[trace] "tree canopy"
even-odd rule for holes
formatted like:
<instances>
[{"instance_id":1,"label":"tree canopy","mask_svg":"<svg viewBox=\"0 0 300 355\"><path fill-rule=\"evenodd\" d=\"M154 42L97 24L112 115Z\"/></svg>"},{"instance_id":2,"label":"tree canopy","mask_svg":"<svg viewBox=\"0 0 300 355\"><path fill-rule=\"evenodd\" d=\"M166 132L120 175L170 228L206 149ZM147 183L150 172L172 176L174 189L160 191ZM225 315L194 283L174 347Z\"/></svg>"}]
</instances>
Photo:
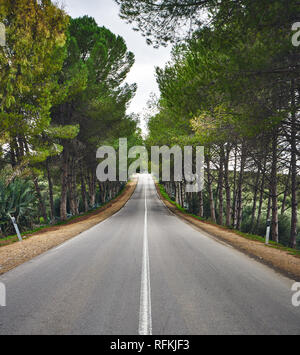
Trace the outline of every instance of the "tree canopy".
<instances>
[{"instance_id":1,"label":"tree canopy","mask_svg":"<svg viewBox=\"0 0 300 355\"><path fill-rule=\"evenodd\" d=\"M283 215L287 208L290 216L290 236L285 238L285 243L295 247L298 234L297 228L299 169L299 86L300 82L299 51L292 43L291 25L295 19L297 1L242 1L233 2L222 1L214 2L210 1L198 3L198 9L205 5L211 21L205 25L201 24L183 41L178 41L173 48L171 61L163 68L157 68L157 80L161 94L158 104L158 114L149 119L149 142L155 143L204 145L206 149L206 190L199 198L200 213L219 223L249 232L255 232L261 220L264 209L266 218L272 217L272 235L274 242L282 238ZM167 185L168 192L177 196L177 202L184 204L190 197L184 195L184 182L180 192L176 191L179 187L175 185L176 193ZM156 8L152 2L147 9L154 18L162 19L156 12ZM170 9L180 5L192 6L192 1L172 3ZM141 16L137 14L133 18L139 18L146 27L147 21ZM209 212L202 210L206 199ZM292 198L288 209L287 205L288 197ZM246 219L246 208L251 218ZM159 43L160 39L153 32L153 35ZM176 33L175 28L170 28L171 33ZM163 6L163 2L156 2Z\"/></svg>"},{"instance_id":2,"label":"tree canopy","mask_svg":"<svg viewBox=\"0 0 300 355\"><path fill-rule=\"evenodd\" d=\"M115 145L119 137L128 137L131 145L141 141L141 134L136 116L127 115L128 104L135 94L136 84L126 85L125 79L135 61L133 53L129 52L123 38L112 33L109 29L99 26L93 18L86 16L72 20L59 6L48 0L7 1L0 3L0 20L6 27L6 46L0 48L0 169L0 185L3 202L1 215L6 215L14 209L13 205L7 202L15 192L25 198L21 201L22 213L15 210L16 217L28 212L28 219L23 219L24 227L30 228L36 223L67 219L105 203L115 197L124 185L120 183L108 183L98 184L96 178L96 152L100 145L107 144ZM7 233L12 229L6 217L1 231Z\"/></svg>"}]
</instances>

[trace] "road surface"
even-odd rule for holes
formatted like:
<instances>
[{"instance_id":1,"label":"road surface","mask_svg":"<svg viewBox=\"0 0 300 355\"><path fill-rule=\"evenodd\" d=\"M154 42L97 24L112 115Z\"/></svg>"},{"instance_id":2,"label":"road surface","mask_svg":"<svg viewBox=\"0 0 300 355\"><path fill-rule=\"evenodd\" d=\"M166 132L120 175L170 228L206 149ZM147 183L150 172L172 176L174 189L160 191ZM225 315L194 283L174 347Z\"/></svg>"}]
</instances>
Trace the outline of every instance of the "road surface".
<instances>
[{"instance_id":1,"label":"road surface","mask_svg":"<svg viewBox=\"0 0 300 355\"><path fill-rule=\"evenodd\" d=\"M237 251L201 233L169 212L159 199L150 175L141 175L134 195L125 207L116 215L77 237L2 276L0 282L5 283L7 290L7 307L0 307L0 334L59 334L144 335L264 334L300 334L300 309L292 306L292 281L279 275L272 270Z\"/></svg>"}]
</instances>

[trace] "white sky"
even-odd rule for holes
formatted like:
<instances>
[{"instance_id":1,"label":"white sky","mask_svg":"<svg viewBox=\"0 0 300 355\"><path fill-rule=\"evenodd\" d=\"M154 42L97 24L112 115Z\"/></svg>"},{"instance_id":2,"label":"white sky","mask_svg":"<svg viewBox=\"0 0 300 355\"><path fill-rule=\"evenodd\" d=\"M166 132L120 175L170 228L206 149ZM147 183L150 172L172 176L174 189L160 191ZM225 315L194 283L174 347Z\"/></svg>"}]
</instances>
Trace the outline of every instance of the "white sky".
<instances>
[{"instance_id":1,"label":"white sky","mask_svg":"<svg viewBox=\"0 0 300 355\"><path fill-rule=\"evenodd\" d=\"M112 0L63 0L65 9L73 18L88 15L95 18L99 26L104 26L116 34L120 35L125 39L128 49L134 53L136 61L128 77L127 82L132 83L137 82L138 90L136 96L132 102L129 109L129 113L133 112L138 114L142 112L145 107L151 92L159 93L155 77L155 66L163 67L170 58L170 48L165 48L155 49L147 45L144 37L138 32L133 31L130 25L127 25L119 16L119 6Z\"/></svg>"}]
</instances>

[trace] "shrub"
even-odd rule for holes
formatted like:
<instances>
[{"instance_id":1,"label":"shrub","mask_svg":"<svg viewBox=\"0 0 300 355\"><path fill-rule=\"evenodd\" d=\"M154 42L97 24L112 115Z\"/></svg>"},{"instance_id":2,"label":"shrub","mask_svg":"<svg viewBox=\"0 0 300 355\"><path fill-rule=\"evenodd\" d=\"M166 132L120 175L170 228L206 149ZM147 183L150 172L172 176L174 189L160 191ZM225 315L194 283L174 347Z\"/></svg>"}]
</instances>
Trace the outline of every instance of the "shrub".
<instances>
[{"instance_id":1,"label":"shrub","mask_svg":"<svg viewBox=\"0 0 300 355\"><path fill-rule=\"evenodd\" d=\"M32 225L31 224L35 209L35 201L36 197L31 182L29 181L18 179L16 179L8 185L6 185L4 180L0 180L0 226L3 234L5 234L13 232L13 227L10 219L9 214L16 218L17 223L20 224L20 228Z\"/></svg>"}]
</instances>

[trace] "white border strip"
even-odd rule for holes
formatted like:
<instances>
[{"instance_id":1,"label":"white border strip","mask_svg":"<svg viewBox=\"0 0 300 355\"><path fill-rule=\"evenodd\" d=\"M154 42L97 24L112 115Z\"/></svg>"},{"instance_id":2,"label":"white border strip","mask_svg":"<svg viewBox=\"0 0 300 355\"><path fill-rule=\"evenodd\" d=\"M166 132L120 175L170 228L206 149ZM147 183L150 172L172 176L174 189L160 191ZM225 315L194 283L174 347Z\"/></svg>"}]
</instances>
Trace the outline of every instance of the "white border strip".
<instances>
[{"instance_id":1,"label":"white border strip","mask_svg":"<svg viewBox=\"0 0 300 355\"><path fill-rule=\"evenodd\" d=\"M141 289L140 306L139 329L139 335L152 335L152 326L151 297L150 274L149 250L148 241L148 227L147 222L148 218L147 199L147 194L146 183L145 185L145 218L144 227L143 250L143 259L142 272Z\"/></svg>"}]
</instances>

